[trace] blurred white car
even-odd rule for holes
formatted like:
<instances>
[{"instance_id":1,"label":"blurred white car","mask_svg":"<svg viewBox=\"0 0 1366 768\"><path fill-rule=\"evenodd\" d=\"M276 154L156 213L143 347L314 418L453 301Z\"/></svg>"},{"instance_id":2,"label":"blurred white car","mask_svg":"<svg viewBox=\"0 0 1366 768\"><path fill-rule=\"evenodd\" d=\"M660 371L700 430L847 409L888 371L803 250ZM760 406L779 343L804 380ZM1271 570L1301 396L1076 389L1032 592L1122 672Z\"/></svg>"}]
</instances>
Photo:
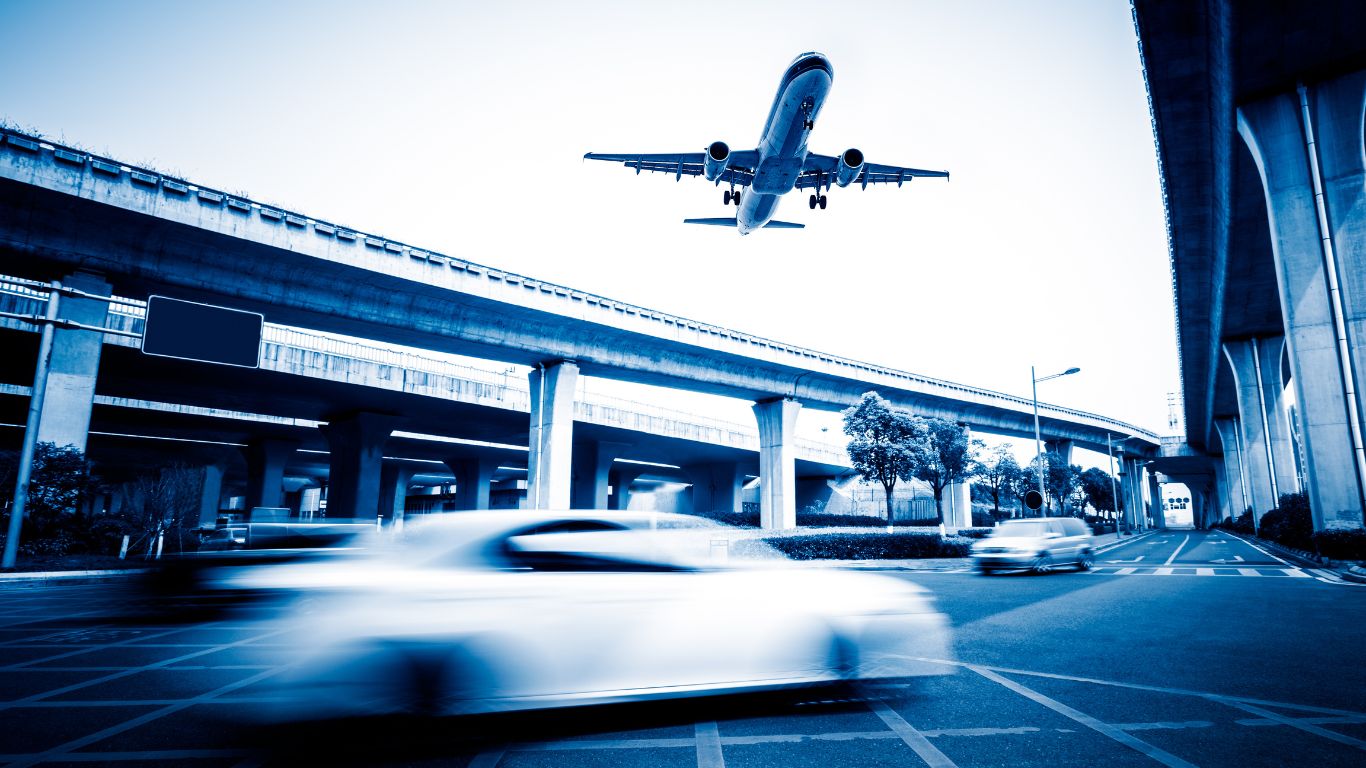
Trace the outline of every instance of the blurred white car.
<instances>
[{"instance_id":1,"label":"blurred white car","mask_svg":"<svg viewBox=\"0 0 1366 768\"><path fill-rule=\"evenodd\" d=\"M1036 573L1044 573L1063 565L1073 565L1080 570L1089 570L1094 564L1094 541L1090 529L1080 520L1073 517L1055 518L1027 518L1007 520L995 527L989 536L974 543L971 550L971 556L978 571L984 574L1007 569L1028 569Z\"/></svg>"},{"instance_id":2,"label":"blurred white car","mask_svg":"<svg viewBox=\"0 0 1366 768\"><path fill-rule=\"evenodd\" d=\"M362 560L284 565L246 570L234 577L242 588L291 590L308 598L292 617L302 628L294 667L279 680L288 702L278 714L290 719L402 712L466 714L758 690L852 680L887 680L950 672L952 667L917 660L951 658L950 624L924 589L899 579L868 573L796 567L755 540L743 548L769 558L743 561L727 554L738 530L698 518L660 513L500 511L459 513L407 527L401 541Z\"/></svg>"}]
</instances>

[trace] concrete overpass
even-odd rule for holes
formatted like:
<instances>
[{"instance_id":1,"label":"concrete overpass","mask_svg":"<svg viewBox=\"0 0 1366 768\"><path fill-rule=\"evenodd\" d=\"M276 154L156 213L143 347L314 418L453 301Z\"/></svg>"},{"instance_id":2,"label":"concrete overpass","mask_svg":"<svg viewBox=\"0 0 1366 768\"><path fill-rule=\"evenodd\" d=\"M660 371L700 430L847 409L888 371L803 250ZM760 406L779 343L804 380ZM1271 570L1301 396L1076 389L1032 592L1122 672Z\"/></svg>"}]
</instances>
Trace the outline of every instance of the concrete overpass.
<instances>
[{"instance_id":1,"label":"concrete overpass","mask_svg":"<svg viewBox=\"0 0 1366 768\"><path fill-rule=\"evenodd\" d=\"M873 388L897 406L923 415L953 418L984 432L1021 436L1033 434L1030 400L858 362L643 308L507 272L249 200L29 136L6 133L0 153L0 266L15 274L38 279L67 278L96 293L142 297L157 293L260 311L273 323L347 334L384 342L534 366L531 382L530 483L545 494L532 502L540 506L568 506L571 497L573 392L576 376L581 373L754 400L759 431L764 525L790 527L795 516L793 430L799 408L842 409ZM1101 450L1108 435L1127 436L1135 476L1140 457L1156 453L1157 436L1140 428L1093 414L1041 404L1042 427L1051 440ZM379 420L349 426L349 439L359 447L387 434ZM69 365L69 382L97 375L96 364ZM79 331L62 331L69 347L81 337ZM64 436L79 437L79 424L72 423ZM82 299L67 304L80 313Z\"/></svg>"},{"instance_id":2,"label":"concrete overpass","mask_svg":"<svg viewBox=\"0 0 1366 768\"><path fill-rule=\"evenodd\" d=\"M1251 508L1259 515L1276 506L1278 495L1303 490L1308 494L1317 527L1361 527L1366 503L1366 455L1363 451L1362 384L1366 377L1366 203L1363 193L1363 107L1366 90L1366 5L1348 0L1296 3L1271 0L1134 1L1134 8L1150 99L1166 204L1188 441L1195 454L1185 466L1169 465L1225 516Z\"/></svg>"}]
</instances>

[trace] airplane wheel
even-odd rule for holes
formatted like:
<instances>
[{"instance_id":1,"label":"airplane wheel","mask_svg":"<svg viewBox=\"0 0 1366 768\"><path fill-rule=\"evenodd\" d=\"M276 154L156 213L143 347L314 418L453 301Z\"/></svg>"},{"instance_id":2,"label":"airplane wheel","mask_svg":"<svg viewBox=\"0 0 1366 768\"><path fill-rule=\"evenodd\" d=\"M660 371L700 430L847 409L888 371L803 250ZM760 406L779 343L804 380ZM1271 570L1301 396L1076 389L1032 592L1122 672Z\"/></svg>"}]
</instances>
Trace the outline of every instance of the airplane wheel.
<instances>
[{"instance_id":1,"label":"airplane wheel","mask_svg":"<svg viewBox=\"0 0 1366 768\"><path fill-rule=\"evenodd\" d=\"M741 197L741 193L738 191L733 194L734 205L738 206L740 205Z\"/></svg>"},{"instance_id":2,"label":"airplane wheel","mask_svg":"<svg viewBox=\"0 0 1366 768\"><path fill-rule=\"evenodd\" d=\"M814 194L809 197L809 208L813 210L817 207L817 198Z\"/></svg>"},{"instance_id":3,"label":"airplane wheel","mask_svg":"<svg viewBox=\"0 0 1366 768\"><path fill-rule=\"evenodd\" d=\"M723 205L729 205L731 201L732 193L729 191L725 191L723 194Z\"/></svg>"},{"instance_id":4,"label":"airplane wheel","mask_svg":"<svg viewBox=\"0 0 1366 768\"><path fill-rule=\"evenodd\" d=\"M825 210L827 206L827 196L821 195L818 199L818 204L821 210Z\"/></svg>"}]
</instances>

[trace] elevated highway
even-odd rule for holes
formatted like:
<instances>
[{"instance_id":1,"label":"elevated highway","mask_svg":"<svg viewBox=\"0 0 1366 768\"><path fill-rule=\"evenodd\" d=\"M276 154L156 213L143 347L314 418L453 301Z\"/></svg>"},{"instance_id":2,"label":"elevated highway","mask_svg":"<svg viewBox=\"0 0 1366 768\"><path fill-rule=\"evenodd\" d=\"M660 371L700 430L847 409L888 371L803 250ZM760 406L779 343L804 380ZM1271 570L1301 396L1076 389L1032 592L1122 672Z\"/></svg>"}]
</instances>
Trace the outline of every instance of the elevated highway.
<instances>
[{"instance_id":1,"label":"elevated highway","mask_svg":"<svg viewBox=\"0 0 1366 768\"><path fill-rule=\"evenodd\" d=\"M1366 371L1366 205L1363 195L1363 106L1366 96L1366 5L1348 0L1296 3L1269 0L1134 1L1135 17L1149 93L1167 213L1187 437L1194 451L1217 459L1193 461L1182 473L1211 510L1210 521L1251 508L1259 515L1276 506L1279 494L1307 492L1317 527L1360 527L1366 500L1366 456L1362 443L1362 384Z\"/></svg>"},{"instance_id":2,"label":"elevated highway","mask_svg":"<svg viewBox=\"0 0 1366 768\"><path fill-rule=\"evenodd\" d=\"M922 415L951 418L984 432L1018 436L1033 435L1031 400L850 360L660 312L485 266L250 200L78 150L10 132L0 147L0 255L6 270L28 278L53 279L91 271L99 289L137 298L158 293L263 312L268 322L537 367L531 382L531 483L548 494L536 504L563 506L569 502L572 394L578 373L754 400L760 434L765 525L789 526L795 510L791 430L800 406L840 410L875 389L895 405ZM1134 459L1157 452L1157 436L1134 425L1058 406L1039 404L1043 429L1049 439L1103 451L1108 436L1125 436Z\"/></svg>"}]
</instances>

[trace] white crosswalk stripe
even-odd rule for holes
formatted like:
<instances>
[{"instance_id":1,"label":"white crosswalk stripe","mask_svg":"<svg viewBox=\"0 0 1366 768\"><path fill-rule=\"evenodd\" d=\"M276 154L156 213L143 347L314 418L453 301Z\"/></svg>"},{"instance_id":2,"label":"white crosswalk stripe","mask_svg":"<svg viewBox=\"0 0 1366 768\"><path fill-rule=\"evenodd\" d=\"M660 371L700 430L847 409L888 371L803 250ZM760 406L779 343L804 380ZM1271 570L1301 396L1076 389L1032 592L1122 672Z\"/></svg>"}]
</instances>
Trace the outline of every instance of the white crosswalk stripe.
<instances>
[{"instance_id":1,"label":"white crosswalk stripe","mask_svg":"<svg viewBox=\"0 0 1366 768\"><path fill-rule=\"evenodd\" d=\"M1265 567L1156 566L1152 567L1097 567L1090 572L1096 575L1175 576L1224 577L1247 577L1314 578L1311 574L1297 568Z\"/></svg>"}]
</instances>

